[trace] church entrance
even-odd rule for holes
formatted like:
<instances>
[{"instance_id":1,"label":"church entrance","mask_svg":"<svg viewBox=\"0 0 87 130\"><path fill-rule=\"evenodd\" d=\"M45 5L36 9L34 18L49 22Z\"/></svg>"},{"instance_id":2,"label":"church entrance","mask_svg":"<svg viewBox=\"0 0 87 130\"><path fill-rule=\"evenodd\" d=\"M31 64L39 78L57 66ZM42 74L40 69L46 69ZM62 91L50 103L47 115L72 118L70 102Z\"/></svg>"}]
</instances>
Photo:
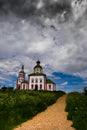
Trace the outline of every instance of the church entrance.
<instances>
[{"instance_id":1,"label":"church entrance","mask_svg":"<svg viewBox=\"0 0 87 130\"><path fill-rule=\"evenodd\" d=\"M35 90L38 90L38 85L35 85Z\"/></svg>"}]
</instances>

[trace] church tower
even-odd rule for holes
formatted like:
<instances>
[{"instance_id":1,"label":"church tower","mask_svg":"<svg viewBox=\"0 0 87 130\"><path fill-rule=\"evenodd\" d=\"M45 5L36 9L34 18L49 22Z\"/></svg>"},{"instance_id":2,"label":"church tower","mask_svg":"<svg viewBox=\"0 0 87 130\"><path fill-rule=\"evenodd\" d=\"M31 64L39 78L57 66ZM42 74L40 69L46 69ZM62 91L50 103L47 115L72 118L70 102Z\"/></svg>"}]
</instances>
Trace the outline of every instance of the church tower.
<instances>
[{"instance_id":1,"label":"church tower","mask_svg":"<svg viewBox=\"0 0 87 130\"><path fill-rule=\"evenodd\" d=\"M18 78L16 86L17 89L21 89L21 83L24 82L25 78L24 65L22 65L21 70L18 75Z\"/></svg>"},{"instance_id":2,"label":"church tower","mask_svg":"<svg viewBox=\"0 0 87 130\"><path fill-rule=\"evenodd\" d=\"M40 62L39 59L36 63L36 66L34 68L34 73L42 73L43 71L41 64L40 66Z\"/></svg>"}]
</instances>

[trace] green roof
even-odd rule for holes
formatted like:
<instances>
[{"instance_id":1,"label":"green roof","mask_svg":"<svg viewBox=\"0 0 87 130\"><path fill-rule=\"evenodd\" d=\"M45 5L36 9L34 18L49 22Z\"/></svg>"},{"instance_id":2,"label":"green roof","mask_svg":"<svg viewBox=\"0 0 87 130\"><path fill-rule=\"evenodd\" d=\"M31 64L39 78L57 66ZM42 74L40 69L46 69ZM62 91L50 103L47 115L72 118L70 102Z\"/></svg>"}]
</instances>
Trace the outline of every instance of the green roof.
<instances>
[{"instance_id":1,"label":"green roof","mask_svg":"<svg viewBox=\"0 0 87 130\"><path fill-rule=\"evenodd\" d=\"M48 79L46 79L46 83L51 84L55 84L52 80Z\"/></svg>"},{"instance_id":2,"label":"green roof","mask_svg":"<svg viewBox=\"0 0 87 130\"><path fill-rule=\"evenodd\" d=\"M39 60L35 63L37 64L34 68L34 69L37 68L41 68L42 70L42 66L40 66L40 61Z\"/></svg>"},{"instance_id":3,"label":"green roof","mask_svg":"<svg viewBox=\"0 0 87 130\"><path fill-rule=\"evenodd\" d=\"M47 76L43 73L37 73L39 72L35 73L29 74L29 76Z\"/></svg>"},{"instance_id":4,"label":"green roof","mask_svg":"<svg viewBox=\"0 0 87 130\"><path fill-rule=\"evenodd\" d=\"M24 83L28 83L28 81L24 80L26 81L21 82Z\"/></svg>"},{"instance_id":5,"label":"green roof","mask_svg":"<svg viewBox=\"0 0 87 130\"><path fill-rule=\"evenodd\" d=\"M34 68L34 69L37 68L41 68L42 70L42 68L38 63Z\"/></svg>"}]
</instances>

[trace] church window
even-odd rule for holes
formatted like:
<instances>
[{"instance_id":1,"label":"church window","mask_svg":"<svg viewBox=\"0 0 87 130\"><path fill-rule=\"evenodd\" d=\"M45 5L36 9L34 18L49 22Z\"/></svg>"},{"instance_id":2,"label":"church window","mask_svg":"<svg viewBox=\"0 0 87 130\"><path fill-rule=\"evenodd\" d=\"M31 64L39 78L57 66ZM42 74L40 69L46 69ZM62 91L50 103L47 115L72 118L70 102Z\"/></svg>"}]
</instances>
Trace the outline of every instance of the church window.
<instances>
[{"instance_id":1,"label":"church window","mask_svg":"<svg viewBox=\"0 0 87 130\"><path fill-rule=\"evenodd\" d=\"M36 79L35 81L37 84L38 80L38 79Z\"/></svg>"},{"instance_id":2,"label":"church window","mask_svg":"<svg viewBox=\"0 0 87 130\"><path fill-rule=\"evenodd\" d=\"M42 85L40 85L40 90L42 90Z\"/></svg>"},{"instance_id":3,"label":"church window","mask_svg":"<svg viewBox=\"0 0 87 130\"><path fill-rule=\"evenodd\" d=\"M49 89L51 89L51 85L49 85Z\"/></svg>"},{"instance_id":4,"label":"church window","mask_svg":"<svg viewBox=\"0 0 87 130\"><path fill-rule=\"evenodd\" d=\"M34 83L34 79L32 79L31 82Z\"/></svg>"},{"instance_id":5,"label":"church window","mask_svg":"<svg viewBox=\"0 0 87 130\"><path fill-rule=\"evenodd\" d=\"M40 83L42 83L42 79L40 79Z\"/></svg>"},{"instance_id":6,"label":"church window","mask_svg":"<svg viewBox=\"0 0 87 130\"><path fill-rule=\"evenodd\" d=\"M34 87L33 83L31 86L32 90Z\"/></svg>"},{"instance_id":7,"label":"church window","mask_svg":"<svg viewBox=\"0 0 87 130\"><path fill-rule=\"evenodd\" d=\"M25 90L25 85L23 85L23 90Z\"/></svg>"}]
</instances>

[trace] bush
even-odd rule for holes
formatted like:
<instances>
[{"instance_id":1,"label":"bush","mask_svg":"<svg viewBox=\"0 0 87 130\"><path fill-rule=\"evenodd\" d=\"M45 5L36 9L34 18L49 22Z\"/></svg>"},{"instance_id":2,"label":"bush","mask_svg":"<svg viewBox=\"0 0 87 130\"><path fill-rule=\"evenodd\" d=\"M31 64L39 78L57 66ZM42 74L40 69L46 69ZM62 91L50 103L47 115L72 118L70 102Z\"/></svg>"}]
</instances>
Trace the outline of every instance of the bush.
<instances>
[{"instance_id":1,"label":"bush","mask_svg":"<svg viewBox=\"0 0 87 130\"><path fill-rule=\"evenodd\" d=\"M0 130L11 130L15 127L23 122L27 121L26 120L30 119L37 114L37 113L42 111L46 109L47 107L48 106L54 103L55 101L56 103L57 98L58 98L66 93L62 92L62 91L55 92L41 91L33 91L17 90L11 90L13 91L9 90L0 90L0 125L1 123L0 128Z\"/></svg>"},{"instance_id":2,"label":"bush","mask_svg":"<svg viewBox=\"0 0 87 130\"><path fill-rule=\"evenodd\" d=\"M67 102L66 110L68 113L68 118L67 116L68 119L73 121L73 125L71 125L77 129L75 130L86 130L87 128L87 97L79 93L72 93L68 94L66 102Z\"/></svg>"},{"instance_id":3,"label":"bush","mask_svg":"<svg viewBox=\"0 0 87 130\"><path fill-rule=\"evenodd\" d=\"M87 97L87 87L85 87L84 90L84 95L86 95Z\"/></svg>"}]
</instances>

